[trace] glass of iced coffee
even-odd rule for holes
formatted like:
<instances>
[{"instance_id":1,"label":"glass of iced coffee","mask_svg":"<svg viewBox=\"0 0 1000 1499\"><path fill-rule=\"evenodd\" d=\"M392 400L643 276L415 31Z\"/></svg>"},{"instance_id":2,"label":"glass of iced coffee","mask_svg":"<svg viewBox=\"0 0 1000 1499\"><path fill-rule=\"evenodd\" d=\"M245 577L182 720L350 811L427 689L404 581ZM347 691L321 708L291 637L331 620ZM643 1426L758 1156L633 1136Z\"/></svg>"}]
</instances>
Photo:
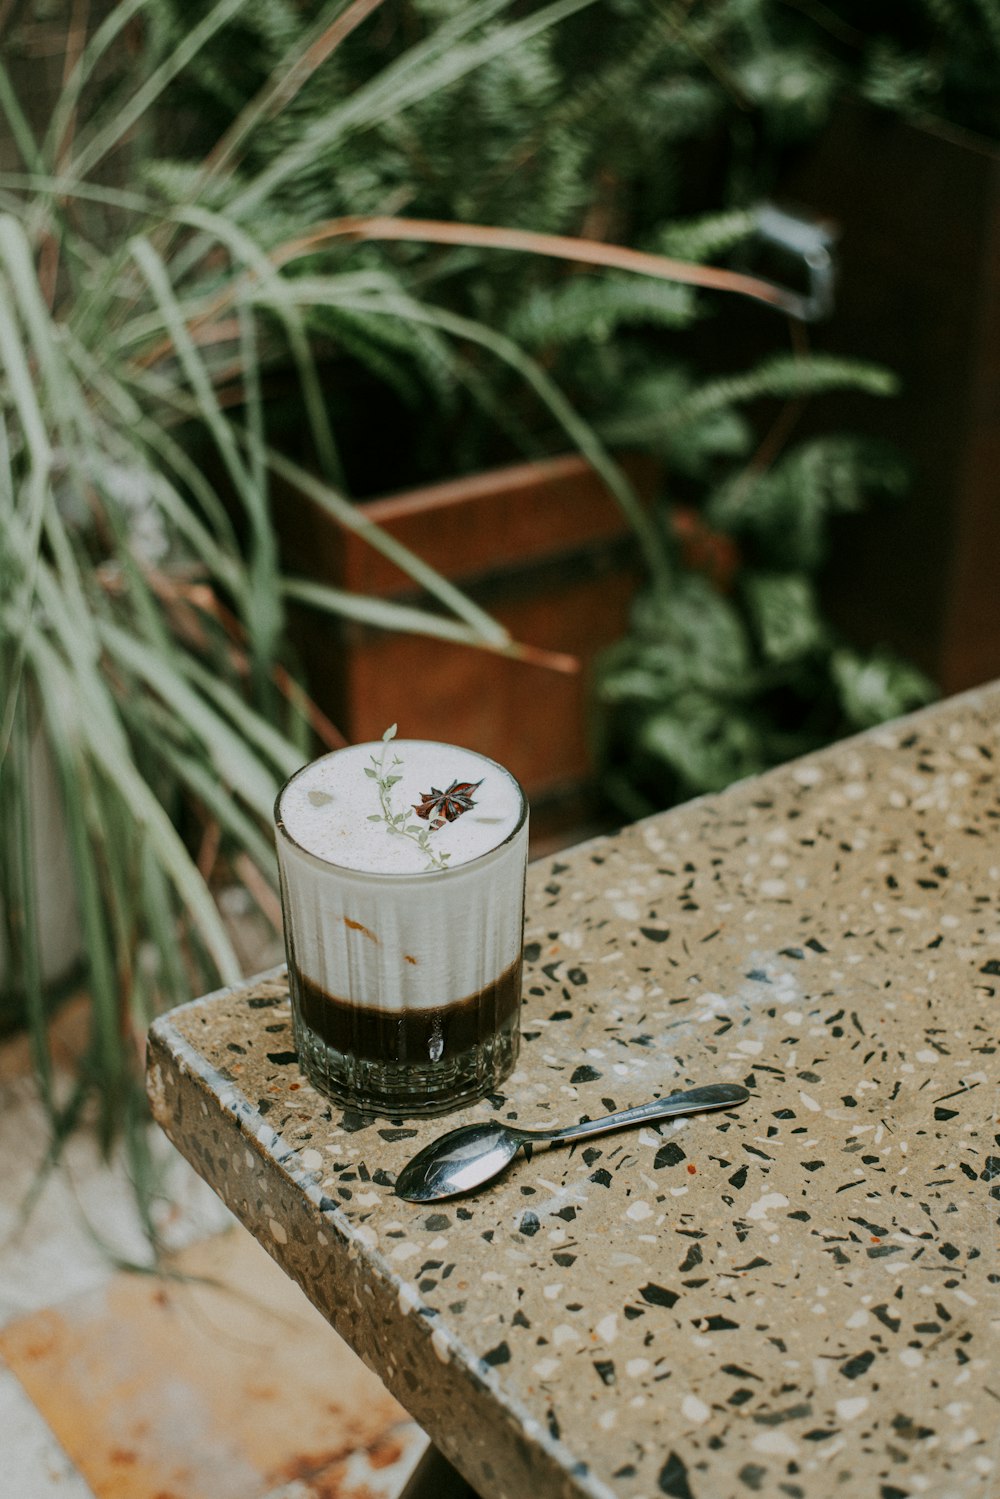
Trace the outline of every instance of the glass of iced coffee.
<instances>
[{"instance_id":1,"label":"glass of iced coffee","mask_svg":"<svg viewBox=\"0 0 1000 1499\"><path fill-rule=\"evenodd\" d=\"M449 744L395 738L391 729L380 743L358 744L322 757L293 774L277 796L275 818L286 948L296 1044L302 1069L317 1088L345 1107L392 1116L439 1114L494 1090L513 1068L518 1050L528 813L523 792L513 776L493 760Z\"/></svg>"}]
</instances>

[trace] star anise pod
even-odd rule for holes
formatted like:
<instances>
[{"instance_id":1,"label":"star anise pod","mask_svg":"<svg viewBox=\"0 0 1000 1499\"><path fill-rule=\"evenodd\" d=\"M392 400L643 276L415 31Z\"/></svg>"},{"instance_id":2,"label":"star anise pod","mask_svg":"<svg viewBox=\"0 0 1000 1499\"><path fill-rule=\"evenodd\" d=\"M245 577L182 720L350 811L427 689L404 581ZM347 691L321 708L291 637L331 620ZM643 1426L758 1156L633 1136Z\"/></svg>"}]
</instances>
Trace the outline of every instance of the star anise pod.
<instances>
[{"instance_id":1,"label":"star anise pod","mask_svg":"<svg viewBox=\"0 0 1000 1499\"><path fill-rule=\"evenodd\" d=\"M431 822L431 829L435 830L474 807L473 794L481 784L482 780L475 783L455 780L444 792L432 786L430 792L421 795L421 800L413 806L417 816Z\"/></svg>"}]
</instances>

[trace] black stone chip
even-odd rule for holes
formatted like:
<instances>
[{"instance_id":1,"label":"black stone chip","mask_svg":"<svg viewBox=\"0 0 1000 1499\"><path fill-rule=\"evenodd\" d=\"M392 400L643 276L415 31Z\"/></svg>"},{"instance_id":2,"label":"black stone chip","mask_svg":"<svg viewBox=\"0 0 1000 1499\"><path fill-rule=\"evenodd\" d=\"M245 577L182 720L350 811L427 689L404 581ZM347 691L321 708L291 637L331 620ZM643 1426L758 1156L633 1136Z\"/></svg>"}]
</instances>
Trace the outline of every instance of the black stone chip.
<instances>
[{"instance_id":1,"label":"black stone chip","mask_svg":"<svg viewBox=\"0 0 1000 1499\"><path fill-rule=\"evenodd\" d=\"M487 1352L482 1358L482 1362L491 1367L510 1363L511 1355L507 1341L503 1341Z\"/></svg>"},{"instance_id":2,"label":"black stone chip","mask_svg":"<svg viewBox=\"0 0 1000 1499\"><path fill-rule=\"evenodd\" d=\"M686 1153L675 1141L669 1141L658 1149L654 1161L654 1169L658 1170L667 1167L672 1167L686 1159Z\"/></svg>"},{"instance_id":3,"label":"black stone chip","mask_svg":"<svg viewBox=\"0 0 1000 1499\"><path fill-rule=\"evenodd\" d=\"M922 1440L935 1434L934 1428L917 1424L911 1417L903 1413L897 1413L892 1420L892 1427L904 1440Z\"/></svg>"},{"instance_id":4,"label":"black stone chip","mask_svg":"<svg viewBox=\"0 0 1000 1499\"><path fill-rule=\"evenodd\" d=\"M658 1475L658 1486L661 1492L673 1499L694 1499L688 1480L686 1467L681 1459L675 1452L671 1452L666 1463Z\"/></svg>"},{"instance_id":5,"label":"black stone chip","mask_svg":"<svg viewBox=\"0 0 1000 1499\"><path fill-rule=\"evenodd\" d=\"M589 1065L585 1064L577 1067L572 1074L570 1080L570 1084L576 1084L599 1080L602 1076L601 1072Z\"/></svg>"},{"instance_id":6,"label":"black stone chip","mask_svg":"<svg viewBox=\"0 0 1000 1499\"><path fill-rule=\"evenodd\" d=\"M670 935L670 930L645 926L641 926L639 930L644 937L653 942L657 943L661 943L667 940Z\"/></svg>"},{"instance_id":7,"label":"black stone chip","mask_svg":"<svg viewBox=\"0 0 1000 1499\"><path fill-rule=\"evenodd\" d=\"M776 1411L762 1411L754 1414L753 1419L755 1423L767 1427L776 1427L790 1420L802 1419L812 1413L812 1405L807 1401L803 1401Z\"/></svg>"},{"instance_id":8,"label":"black stone chip","mask_svg":"<svg viewBox=\"0 0 1000 1499\"><path fill-rule=\"evenodd\" d=\"M746 1487L755 1492L760 1491L763 1481L766 1476L767 1469L759 1464L747 1463L739 1471L739 1477Z\"/></svg>"},{"instance_id":9,"label":"black stone chip","mask_svg":"<svg viewBox=\"0 0 1000 1499\"><path fill-rule=\"evenodd\" d=\"M839 1372L847 1379L854 1380L865 1373L874 1361L875 1353L869 1349L852 1357L840 1366Z\"/></svg>"},{"instance_id":10,"label":"black stone chip","mask_svg":"<svg viewBox=\"0 0 1000 1499\"><path fill-rule=\"evenodd\" d=\"M648 1304L670 1308L679 1300L679 1294L654 1283L649 1283L640 1289L639 1294Z\"/></svg>"},{"instance_id":11,"label":"black stone chip","mask_svg":"<svg viewBox=\"0 0 1000 1499\"><path fill-rule=\"evenodd\" d=\"M849 1220L858 1225L877 1237L885 1237L890 1231L888 1226L879 1225L872 1222L861 1217L853 1217Z\"/></svg>"},{"instance_id":12,"label":"black stone chip","mask_svg":"<svg viewBox=\"0 0 1000 1499\"><path fill-rule=\"evenodd\" d=\"M298 1062L298 1055L296 1051L271 1052L267 1053L267 1060L277 1065L290 1065Z\"/></svg>"}]
</instances>

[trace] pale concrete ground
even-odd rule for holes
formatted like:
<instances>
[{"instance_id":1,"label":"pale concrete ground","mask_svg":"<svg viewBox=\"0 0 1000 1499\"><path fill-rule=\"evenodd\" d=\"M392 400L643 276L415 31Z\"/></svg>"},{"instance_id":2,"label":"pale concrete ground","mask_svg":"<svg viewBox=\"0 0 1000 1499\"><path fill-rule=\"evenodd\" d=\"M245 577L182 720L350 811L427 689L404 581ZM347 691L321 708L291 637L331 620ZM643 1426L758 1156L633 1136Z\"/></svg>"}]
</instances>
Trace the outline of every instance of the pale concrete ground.
<instances>
[{"instance_id":1,"label":"pale concrete ground","mask_svg":"<svg viewBox=\"0 0 1000 1499\"><path fill-rule=\"evenodd\" d=\"M85 1131L70 1140L61 1169L49 1178L26 1222L22 1211L44 1152L47 1124L30 1075L26 1042L18 1037L0 1047L0 1499L395 1499L427 1444L422 1433L159 1133L154 1131L154 1146L166 1173L171 1204L158 1224L172 1251L169 1278L119 1270L114 1260L148 1266L150 1258L122 1157L106 1164ZM265 943L245 943L247 972L272 965L281 956ZM63 1011L58 1024L69 1048L84 1000Z\"/></svg>"}]
</instances>

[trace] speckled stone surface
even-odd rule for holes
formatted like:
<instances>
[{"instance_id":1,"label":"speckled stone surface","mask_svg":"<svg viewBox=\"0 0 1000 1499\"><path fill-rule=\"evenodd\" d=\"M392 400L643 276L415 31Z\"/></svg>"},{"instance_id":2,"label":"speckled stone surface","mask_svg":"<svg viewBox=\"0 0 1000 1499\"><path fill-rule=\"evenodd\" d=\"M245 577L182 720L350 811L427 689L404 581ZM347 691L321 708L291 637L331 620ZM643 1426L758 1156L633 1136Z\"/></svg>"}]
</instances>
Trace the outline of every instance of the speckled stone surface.
<instances>
[{"instance_id":1,"label":"speckled stone surface","mask_svg":"<svg viewBox=\"0 0 1000 1499\"><path fill-rule=\"evenodd\" d=\"M1000 1143L998 1109L1000 1005L1000 686L981 690L530 869L522 1060L502 1095L442 1122L368 1121L343 1115L310 1089L295 1065L285 982L280 972L186 1006L157 1022L150 1039L150 1093L167 1133L486 1498L744 1499L748 1496L968 1499L1000 1494ZM428 1210L394 1197L393 1176L414 1151L449 1124L494 1113L529 1124L593 1116L683 1085L744 1080L753 1098L739 1110L602 1138L585 1148L538 1154L481 1195Z\"/></svg>"}]
</instances>

